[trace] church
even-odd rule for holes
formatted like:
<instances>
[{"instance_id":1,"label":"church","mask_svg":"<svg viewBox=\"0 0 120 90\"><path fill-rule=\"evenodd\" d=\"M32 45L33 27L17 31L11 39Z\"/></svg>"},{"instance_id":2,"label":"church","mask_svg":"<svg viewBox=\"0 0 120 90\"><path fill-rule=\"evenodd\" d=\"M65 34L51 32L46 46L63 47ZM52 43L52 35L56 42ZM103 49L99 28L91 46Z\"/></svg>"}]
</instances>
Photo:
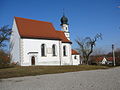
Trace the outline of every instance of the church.
<instances>
[{"instance_id":1,"label":"church","mask_svg":"<svg viewBox=\"0 0 120 90\"><path fill-rule=\"evenodd\" d=\"M61 21L61 31L56 30L51 22L41 21L29 19L18 17L14 17L12 32L10 40L10 55L12 62L19 64L20 66L24 66L41 65L79 65L80 63L80 57L79 53L71 48L72 43L70 40L70 34L68 26L68 19L67 17L63 15L60 21Z\"/></svg>"}]
</instances>

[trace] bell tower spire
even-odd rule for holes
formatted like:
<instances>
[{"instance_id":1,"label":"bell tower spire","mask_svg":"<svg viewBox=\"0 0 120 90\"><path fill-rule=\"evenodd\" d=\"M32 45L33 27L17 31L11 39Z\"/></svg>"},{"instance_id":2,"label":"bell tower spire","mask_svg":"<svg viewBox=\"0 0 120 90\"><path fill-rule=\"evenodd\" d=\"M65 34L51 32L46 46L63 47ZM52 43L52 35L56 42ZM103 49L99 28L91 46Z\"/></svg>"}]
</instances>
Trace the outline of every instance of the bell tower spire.
<instances>
[{"instance_id":1,"label":"bell tower spire","mask_svg":"<svg viewBox=\"0 0 120 90\"><path fill-rule=\"evenodd\" d=\"M61 20L61 28L68 40L70 40L70 38L68 26L69 24L68 23L68 19L65 15L63 11L63 17L62 15L60 22Z\"/></svg>"}]
</instances>

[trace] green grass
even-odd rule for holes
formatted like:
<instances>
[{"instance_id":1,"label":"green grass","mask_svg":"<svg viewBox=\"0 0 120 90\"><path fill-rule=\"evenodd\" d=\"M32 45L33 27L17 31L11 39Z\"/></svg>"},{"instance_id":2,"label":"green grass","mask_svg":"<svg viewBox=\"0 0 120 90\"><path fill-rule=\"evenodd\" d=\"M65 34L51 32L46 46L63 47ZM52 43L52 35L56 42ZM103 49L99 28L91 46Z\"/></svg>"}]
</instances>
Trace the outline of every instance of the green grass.
<instances>
[{"instance_id":1,"label":"green grass","mask_svg":"<svg viewBox=\"0 0 120 90\"><path fill-rule=\"evenodd\" d=\"M100 66L86 65L81 65L79 66L23 66L21 67L19 66L11 68L0 69L0 79L5 78L17 77L30 76L40 75L47 74L53 74L57 73L72 72L79 71L90 70L103 69L107 69L110 67L104 66Z\"/></svg>"}]
</instances>

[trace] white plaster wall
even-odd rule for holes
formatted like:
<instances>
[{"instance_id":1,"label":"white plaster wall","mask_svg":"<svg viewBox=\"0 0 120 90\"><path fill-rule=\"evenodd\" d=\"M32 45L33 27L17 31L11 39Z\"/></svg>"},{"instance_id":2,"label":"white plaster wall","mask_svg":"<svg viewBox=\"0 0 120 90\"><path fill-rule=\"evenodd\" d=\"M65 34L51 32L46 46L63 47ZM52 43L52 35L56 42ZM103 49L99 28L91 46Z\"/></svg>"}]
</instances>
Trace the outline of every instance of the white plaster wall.
<instances>
[{"instance_id":1,"label":"white plaster wall","mask_svg":"<svg viewBox=\"0 0 120 90\"><path fill-rule=\"evenodd\" d=\"M22 66L30 66L31 65L31 61L30 56L32 56L27 53L32 52L39 52L35 55L37 55L36 62L35 60L35 65L60 65L60 53L59 52L60 48L59 50L60 46L59 48L60 41L58 40L46 40L42 39L44 40L38 39L22 39L21 43L22 41L23 53L22 51L23 55L22 62ZM41 45L44 44L46 45L46 56L42 57L41 54ZM50 53L51 50L52 52L52 45L55 44L57 48L56 50L57 52L57 56L53 56L52 53L53 52ZM49 53L48 51L49 48Z\"/></svg>"},{"instance_id":2,"label":"white plaster wall","mask_svg":"<svg viewBox=\"0 0 120 90\"><path fill-rule=\"evenodd\" d=\"M62 58L61 64L64 65L72 65L72 61L71 50L71 44L69 43L62 43L61 48L61 60ZM63 46L66 46L66 51L67 55L65 56L63 56Z\"/></svg>"},{"instance_id":3,"label":"white plaster wall","mask_svg":"<svg viewBox=\"0 0 120 90\"><path fill-rule=\"evenodd\" d=\"M10 62L19 62L20 65L20 36L18 32L18 29L16 25L15 18L14 20L12 29L12 33L10 39L10 47L9 45L10 49L10 56L12 61Z\"/></svg>"},{"instance_id":4,"label":"white plaster wall","mask_svg":"<svg viewBox=\"0 0 120 90\"><path fill-rule=\"evenodd\" d=\"M79 65L80 63L80 56L79 55L72 55L73 66L74 65ZM74 57L76 56L76 60Z\"/></svg>"},{"instance_id":5,"label":"white plaster wall","mask_svg":"<svg viewBox=\"0 0 120 90\"><path fill-rule=\"evenodd\" d=\"M67 24L63 24L62 26L62 30L65 32L68 32L68 25Z\"/></svg>"},{"instance_id":6,"label":"white plaster wall","mask_svg":"<svg viewBox=\"0 0 120 90\"><path fill-rule=\"evenodd\" d=\"M69 32L64 32L64 33L68 40L70 40L70 36Z\"/></svg>"}]
</instances>

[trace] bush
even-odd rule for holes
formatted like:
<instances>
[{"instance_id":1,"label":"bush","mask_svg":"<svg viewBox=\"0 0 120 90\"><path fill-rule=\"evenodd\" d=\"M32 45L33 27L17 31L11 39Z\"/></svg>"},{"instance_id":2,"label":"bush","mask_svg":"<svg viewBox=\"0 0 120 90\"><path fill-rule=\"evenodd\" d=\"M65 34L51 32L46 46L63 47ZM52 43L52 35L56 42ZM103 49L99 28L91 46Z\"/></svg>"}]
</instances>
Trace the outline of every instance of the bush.
<instances>
[{"instance_id":1,"label":"bush","mask_svg":"<svg viewBox=\"0 0 120 90\"><path fill-rule=\"evenodd\" d=\"M6 68L10 66L10 59L8 55L8 54L1 50L0 51L0 68Z\"/></svg>"}]
</instances>

